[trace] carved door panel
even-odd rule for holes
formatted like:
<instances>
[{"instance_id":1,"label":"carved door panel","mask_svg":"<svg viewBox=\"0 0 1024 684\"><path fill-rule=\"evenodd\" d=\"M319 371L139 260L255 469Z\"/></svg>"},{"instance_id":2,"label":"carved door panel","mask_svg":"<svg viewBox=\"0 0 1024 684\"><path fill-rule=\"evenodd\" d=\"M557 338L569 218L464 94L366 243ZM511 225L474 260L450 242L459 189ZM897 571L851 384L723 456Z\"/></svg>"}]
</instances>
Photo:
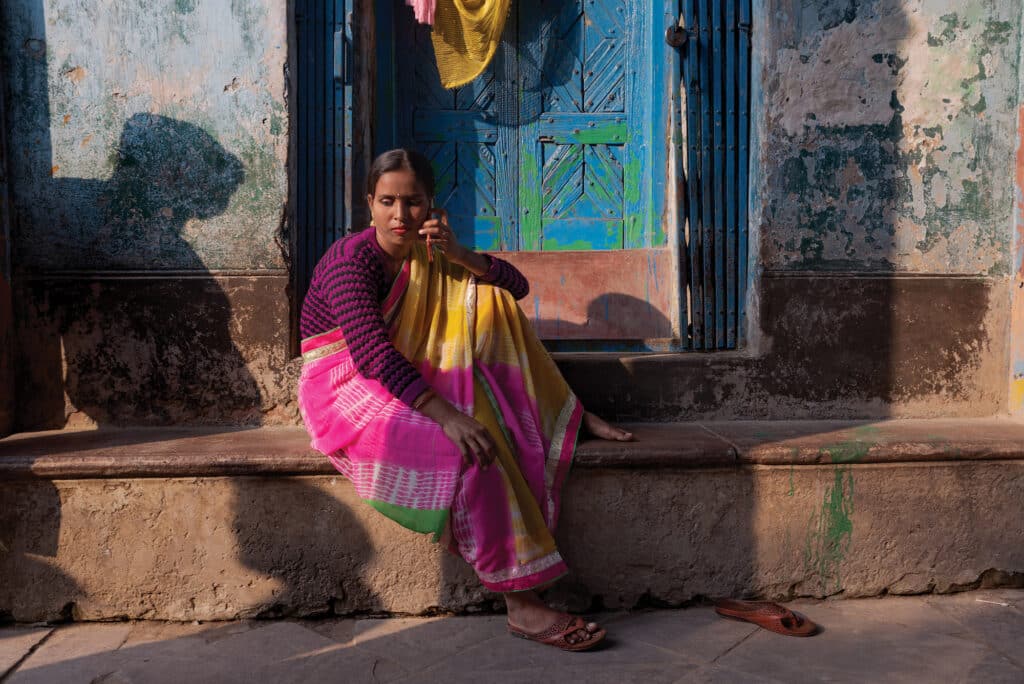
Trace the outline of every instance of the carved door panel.
<instances>
[{"instance_id":1,"label":"carved door panel","mask_svg":"<svg viewBox=\"0 0 1024 684\"><path fill-rule=\"evenodd\" d=\"M483 251L500 251L531 279L531 298L521 303L546 340L588 340L586 348L610 348L622 341L674 337L678 330L676 279L663 223L668 150L668 113L671 78L665 63L667 46L656 33L670 13L654 12L643 0L522 0L514 2L496 58L483 75L464 88L446 92L439 84L428 27L415 26L408 9L395 6L394 93L384 95L395 107L395 143L419 148L432 159L438 179L437 202L446 207L461 241Z\"/></svg>"}]
</instances>

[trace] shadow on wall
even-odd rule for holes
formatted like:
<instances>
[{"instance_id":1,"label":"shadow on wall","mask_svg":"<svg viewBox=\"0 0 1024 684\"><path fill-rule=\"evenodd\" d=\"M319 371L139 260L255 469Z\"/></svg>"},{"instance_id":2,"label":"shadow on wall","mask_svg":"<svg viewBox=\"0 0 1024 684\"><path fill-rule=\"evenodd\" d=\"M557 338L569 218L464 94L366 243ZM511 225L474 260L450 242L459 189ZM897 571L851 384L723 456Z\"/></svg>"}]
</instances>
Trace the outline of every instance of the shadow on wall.
<instances>
[{"instance_id":1,"label":"shadow on wall","mask_svg":"<svg viewBox=\"0 0 1024 684\"><path fill-rule=\"evenodd\" d=\"M260 574L257 584L267 581L272 588L272 597L247 608L250 617L277 618L289 616L320 617L385 612L378 596L365 582L374 553L374 544L356 516L327 489L341 487L342 477L311 480L288 478L235 478L232 483L234 526L239 562Z\"/></svg>"},{"instance_id":2,"label":"shadow on wall","mask_svg":"<svg viewBox=\"0 0 1024 684\"><path fill-rule=\"evenodd\" d=\"M67 418L79 410L97 424L172 424L189 415L231 416L259 420L260 393L231 337L232 308L222 287L202 272L203 264L186 239L193 222L221 214L245 176L242 163L202 129L190 123L152 114L135 114L124 125L115 155L115 170L109 180L53 179L48 192L55 198L93 198L101 209L99 225L89 225L69 215L65 244L54 247L78 254L73 261L88 270L90 264L112 264L114 270L80 276L75 272L25 273L20 299L18 383L22 429L63 427ZM127 269L116 263L119 257L147 269ZM171 263L189 273L169 273L164 269Z\"/></svg>"},{"instance_id":3,"label":"shadow on wall","mask_svg":"<svg viewBox=\"0 0 1024 684\"><path fill-rule=\"evenodd\" d=\"M557 350L559 340L572 340L591 341L599 348L634 342L628 335L638 330L649 331L651 338L671 338L671 322L659 309L642 299L625 293L609 292L590 300L580 321L531 317L527 314L538 335L553 348ZM527 306L524 299L520 306ZM575 313L570 311L569 316Z\"/></svg>"}]
</instances>

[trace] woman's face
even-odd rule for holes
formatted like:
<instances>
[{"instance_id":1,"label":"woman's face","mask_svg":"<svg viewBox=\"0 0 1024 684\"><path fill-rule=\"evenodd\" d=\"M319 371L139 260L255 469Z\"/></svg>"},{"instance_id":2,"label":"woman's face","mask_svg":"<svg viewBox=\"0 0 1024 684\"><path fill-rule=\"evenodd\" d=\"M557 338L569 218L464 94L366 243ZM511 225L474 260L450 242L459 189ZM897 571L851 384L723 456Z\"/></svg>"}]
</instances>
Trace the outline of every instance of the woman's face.
<instances>
[{"instance_id":1,"label":"woman's face","mask_svg":"<svg viewBox=\"0 0 1024 684\"><path fill-rule=\"evenodd\" d=\"M430 199L412 171L404 169L383 173L377 181L374 194L367 197L379 243L391 256L403 258L408 254L412 246L420 238L418 231L429 215Z\"/></svg>"}]
</instances>

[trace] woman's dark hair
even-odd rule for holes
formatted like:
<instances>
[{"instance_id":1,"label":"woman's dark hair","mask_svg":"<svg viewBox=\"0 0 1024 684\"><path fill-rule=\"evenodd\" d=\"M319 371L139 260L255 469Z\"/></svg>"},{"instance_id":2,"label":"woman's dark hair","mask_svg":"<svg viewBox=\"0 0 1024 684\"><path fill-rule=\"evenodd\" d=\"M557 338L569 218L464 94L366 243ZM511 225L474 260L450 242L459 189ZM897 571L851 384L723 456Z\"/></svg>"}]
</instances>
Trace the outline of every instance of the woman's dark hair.
<instances>
[{"instance_id":1,"label":"woman's dark hair","mask_svg":"<svg viewBox=\"0 0 1024 684\"><path fill-rule=\"evenodd\" d=\"M435 193L435 179L430 161L422 154L414 150L400 148L387 151L378 156L372 163L367 178L367 194L373 197L379 178L386 173L399 170L410 170L421 184L429 197L433 198Z\"/></svg>"}]
</instances>

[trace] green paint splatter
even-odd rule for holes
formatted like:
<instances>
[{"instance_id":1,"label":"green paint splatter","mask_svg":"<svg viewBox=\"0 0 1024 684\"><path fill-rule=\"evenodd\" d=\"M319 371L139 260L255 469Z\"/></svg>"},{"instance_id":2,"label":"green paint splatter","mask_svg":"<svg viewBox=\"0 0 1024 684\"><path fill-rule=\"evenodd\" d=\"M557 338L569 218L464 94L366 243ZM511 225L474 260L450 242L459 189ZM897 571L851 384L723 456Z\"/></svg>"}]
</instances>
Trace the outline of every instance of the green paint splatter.
<instances>
[{"instance_id":1,"label":"green paint splatter","mask_svg":"<svg viewBox=\"0 0 1024 684\"><path fill-rule=\"evenodd\" d=\"M846 441L825 447L821 449L821 454L828 454L832 463L853 463L862 460L869 452L872 445L868 442L858 441Z\"/></svg>"},{"instance_id":2,"label":"green paint splatter","mask_svg":"<svg viewBox=\"0 0 1024 684\"><path fill-rule=\"evenodd\" d=\"M805 549L805 569L809 575L816 577L824 591L837 591L841 589L840 565L845 559L852 545L854 484L852 468L847 465L835 468L833 484L826 490L820 509L812 513L807 530Z\"/></svg>"},{"instance_id":3,"label":"green paint splatter","mask_svg":"<svg viewBox=\"0 0 1024 684\"><path fill-rule=\"evenodd\" d=\"M175 11L181 14L188 14L193 12L197 5L197 0L175 0Z\"/></svg>"}]
</instances>

